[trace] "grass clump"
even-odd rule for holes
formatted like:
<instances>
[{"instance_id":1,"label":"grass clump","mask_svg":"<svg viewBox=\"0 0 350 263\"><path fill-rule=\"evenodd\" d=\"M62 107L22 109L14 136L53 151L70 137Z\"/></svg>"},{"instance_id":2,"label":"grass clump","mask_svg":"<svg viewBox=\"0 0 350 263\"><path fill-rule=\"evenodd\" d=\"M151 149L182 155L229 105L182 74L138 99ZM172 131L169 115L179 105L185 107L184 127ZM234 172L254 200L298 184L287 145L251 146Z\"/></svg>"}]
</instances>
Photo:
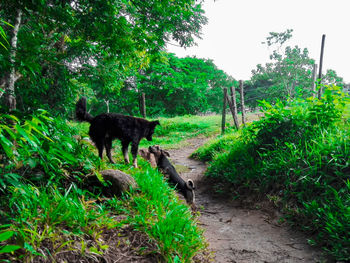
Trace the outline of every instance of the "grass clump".
<instances>
[{"instance_id":1,"label":"grass clump","mask_svg":"<svg viewBox=\"0 0 350 263\"><path fill-rule=\"evenodd\" d=\"M154 134L153 142L146 144L146 146L156 144L161 145L164 147L173 147L183 141L192 138L200 136L207 137L211 136L218 133L220 129L220 116L216 115L204 116L194 116L188 115L186 116L182 116L171 118L159 118L161 126L157 127Z\"/></svg>"},{"instance_id":2,"label":"grass clump","mask_svg":"<svg viewBox=\"0 0 350 263\"><path fill-rule=\"evenodd\" d=\"M206 246L206 242L202 235L202 231L196 226L195 219L188 207L183 203L179 204L178 197L170 187L164 183L164 176L150 168L145 171L135 171L134 176L138 183L142 193L142 195L134 197L130 201L135 212L133 215L134 218L133 223L136 229L144 229L152 237L158 241L159 249L168 262L179 261L190 262L196 254L196 251L204 250Z\"/></svg>"},{"instance_id":3,"label":"grass clump","mask_svg":"<svg viewBox=\"0 0 350 263\"><path fill-rule=\"evenodd\" d=\"M239 131L238 131L234 133L230 133L223 135L221 135L211 140L210 141L194 151L191 156L191 157L199 159L206 162L211 160L214 159L217 154L222 154L225 152L230 152L228 151L236 146L234 146L236 142L240 135Z\"/></svg>"},{"instance_id":4,"label":"grass clump","mask_svg":"<svg viewBox=\"0 0 350 263\"><path fill-rule=\"evenodd\" d=\"M224 185L229 185L235 196L250 194L260 197L267 197L276 202L284 211L289 220L311 234L310 243L322 246L328 255L337 260L344 261L350 260L350 190L349 186L350 162L350 140L349 117L346 113L349 108L349 99L339 92L337 88L328 88L321 99L298 100L287 104L280 102L273 106L264 102L265 114L264 118L249 125L240 132L230 136L235 140L231 142L226 141L228 137L221 137L197 151L199 158L211 161L206 175L215 178Z\"/></svg>"}]
</instances>

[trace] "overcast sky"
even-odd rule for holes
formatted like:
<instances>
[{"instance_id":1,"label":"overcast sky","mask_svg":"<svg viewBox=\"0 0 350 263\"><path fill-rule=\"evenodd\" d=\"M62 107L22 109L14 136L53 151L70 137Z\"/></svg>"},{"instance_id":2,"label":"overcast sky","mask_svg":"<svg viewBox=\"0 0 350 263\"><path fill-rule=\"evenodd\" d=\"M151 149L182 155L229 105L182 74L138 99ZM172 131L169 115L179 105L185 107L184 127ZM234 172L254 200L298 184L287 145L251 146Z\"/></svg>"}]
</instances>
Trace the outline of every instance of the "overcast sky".
<instances>
[{"instance_id":1,"label":"overcast sky","mask_svg":"<svg viewBox=\"0 0 350 263\"><path fill-rule=\"evenodd\" d=\"M319 63L322 34L326 34L323 65L323 73L328 69L334 69L346 82L350 82L350 0L219 0L206 0L203 6L209 21L203 28L202 40L197 40L198 46L185 49L168 44L168 51L174 53L180 57L195 55L200 58L211 58L217 66L236 79L250 80L252 69L255 69L257 64L264 64L268 62L271 51L267 49L266 45L261 44L271 32L282 32L288 29L294 29L293 36L286 44L290 46L298 46L309 50L311 58L315 59L317 64Z\"/></svg>"}]
</instances>

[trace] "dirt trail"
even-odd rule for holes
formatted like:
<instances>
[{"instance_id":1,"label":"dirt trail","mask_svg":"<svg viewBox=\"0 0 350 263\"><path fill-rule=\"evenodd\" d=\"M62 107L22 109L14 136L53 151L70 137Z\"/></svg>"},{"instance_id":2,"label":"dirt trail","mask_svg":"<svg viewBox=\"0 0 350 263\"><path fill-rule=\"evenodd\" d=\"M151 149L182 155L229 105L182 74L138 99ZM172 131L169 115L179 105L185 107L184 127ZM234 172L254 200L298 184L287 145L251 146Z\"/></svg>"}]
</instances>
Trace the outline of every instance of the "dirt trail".
<instances>
[{"instance_id":1,"label":"dirt trail","mask_svg":"<svg viewBox=\"0 0 350 263\"><path fill-rule=\"evenodd\" d=\"M200 222L205 231L205 236L209 244L209 249L214 252L214 262L236 262L241 263L264 262L309 262L321 262L320 258L321 252L312 248L307 244L306 237L287 226L277 224L278 214L255 209L250 209L235 205L233 202L215 197L212 190L208 189L207 182L203 175L207 166L201 162L187 158L191 153L203 143L203 140L197 138L188 141L188 145L180 149L169 150L171 156L170 158L175 166L185 167L189 168L186 172L181 172L182 177L194 180L196 187L196 204L201 214L200 218Z\"/></svg>"}]
</instances>

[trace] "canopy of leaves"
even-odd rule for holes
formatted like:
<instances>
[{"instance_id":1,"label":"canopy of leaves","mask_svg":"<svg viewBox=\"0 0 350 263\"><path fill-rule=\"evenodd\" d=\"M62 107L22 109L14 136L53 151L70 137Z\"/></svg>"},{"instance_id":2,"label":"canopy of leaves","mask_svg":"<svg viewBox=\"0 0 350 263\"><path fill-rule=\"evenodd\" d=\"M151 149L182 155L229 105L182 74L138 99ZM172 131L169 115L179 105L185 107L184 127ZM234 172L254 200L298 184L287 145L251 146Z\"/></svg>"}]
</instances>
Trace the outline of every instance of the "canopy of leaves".
<instances>
[{"instance_id":1,"label":"canopy of leaves","mask_svg":"<svg viewBox=\"0 0 350 263\"><path fill-rule=\"evenodd\" d=\"M165 52L163 57L159 57L152 61L149 68L138 73L133 85L127 85L122 91L123 96L117 99L116 104L131 114L138 110L132 108L138 105L130 104L136 100L136 102L142 91L146 96L147 112L151 115L175 115L194 114L210 112L217 112L221 111L222 105L222 88L227 87L232 84L233 79L224 72L218 69L211 60L201 59L194 57L179 58L172 54L166 54Z\"/></svg>"},{"instance_id":2,"label":"canopy of leaves","mask_svg":"<svg viewBox=\"0 0 350 263\"><path fill-rule=\"evenodd\" d=\"M35 1L5 0L0 2L0 18L10 22L14 20L14 10L19 9L23 11L22 25L18 37L18 48L16 58L16 70L23 76L17 83L16 91L19 109L26 111L39 107L52 108L61 113L66 110L63 105L72 103L76 98L75 94L83 91L78 89L93 82L98 84L96 92L104 93L113 92L120 89L125 79L136 71L148 65L149 57L163 49L167 41L176 41L182 46L189 46L194 45L194 37L200 37L201 26L206 23L201 6L202 1L186 0L146 1L136 0L130 1L122 0L102 1L80 0L49 0ZM2 72L7 72L9 68L8 51L0 49L0 66ZM6 35L11 36L11 28L4 26L5 31L8 31Z\"/></svg>"}]
</instances>

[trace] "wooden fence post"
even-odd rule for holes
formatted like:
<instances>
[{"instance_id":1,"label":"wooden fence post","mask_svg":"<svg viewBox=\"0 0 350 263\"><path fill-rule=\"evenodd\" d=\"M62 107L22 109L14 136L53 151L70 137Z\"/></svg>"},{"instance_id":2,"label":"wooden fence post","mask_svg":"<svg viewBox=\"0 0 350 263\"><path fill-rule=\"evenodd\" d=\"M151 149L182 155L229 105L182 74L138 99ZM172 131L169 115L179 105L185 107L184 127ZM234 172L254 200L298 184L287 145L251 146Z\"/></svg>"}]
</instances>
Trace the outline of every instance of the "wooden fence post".
<instances>
[{"instance_id":1,"label":"wooden fence post","mask_svg":"<svg viewBox=\"0 0 350 263\"><path fill-rule=\"evenodd\" d=\"M241 102L242 118L242 124L245 125L245 112L244 97L244 92L243 81L241 80L239 81L240 91Z\"/></svg>"},{"instance_id":2,"label":"wooden fence post","mask_svg":"<svg viewBox=\"0 0 350 263\"><path fill-rule=\"evenodd\" d=\"M325 39L326 35L324 33L322 36L321 50L320 57L319 69L318 82L318 83L320 86L318 92L318 99L320 99L322 95L322 89L321 85L322 77L322 71L323 59L324 47L325 43Z\"/></svg>"},{"instance_id":3,"label":"wooden fence post","mask_svg":"<svg viewBox=\"0 0 350 263\"><path fill-rule=\"evenodd\" d=\"M231 101L227 96L228 103L233 117L234 123L237 129L239 129L239 125L237 113L237 107L236 98L235 87L233 86L230 87L231 97Z\"/></svg>"},{"instance_id":4,"label":"wooden fence post","mask_svg":"<svg viewBox=\"0 0 350 263\"><path fill-rule=\"evenodd\" d=\"M315 97L316 97L316 82L317 68L317 64L315 64L313 65L312 80L312 96Z\"/></svg>"},{"instance_id":5,"label":"wooden fence post","mask_svg":"<svg viewBox=\"0 0 350 263\"><path fill-rule=\"evenodd\" d=\"M226 116L226 109L227 93L227 88L224 88L223 106L222 115L222 132L220 133L224 134L225 132Z\"/></svg>"},{"instance_id":6,"label":"wooden fence post","mask_svg":"<svg viewBox=\"0 0 350 263\"><path fill-rule=\"evenodd\" d=\"M146 119L146 104L145 97L145 93L142 93L141 98L141 113L144 119L145 117Z\"/></svg>"}]
</instances>

